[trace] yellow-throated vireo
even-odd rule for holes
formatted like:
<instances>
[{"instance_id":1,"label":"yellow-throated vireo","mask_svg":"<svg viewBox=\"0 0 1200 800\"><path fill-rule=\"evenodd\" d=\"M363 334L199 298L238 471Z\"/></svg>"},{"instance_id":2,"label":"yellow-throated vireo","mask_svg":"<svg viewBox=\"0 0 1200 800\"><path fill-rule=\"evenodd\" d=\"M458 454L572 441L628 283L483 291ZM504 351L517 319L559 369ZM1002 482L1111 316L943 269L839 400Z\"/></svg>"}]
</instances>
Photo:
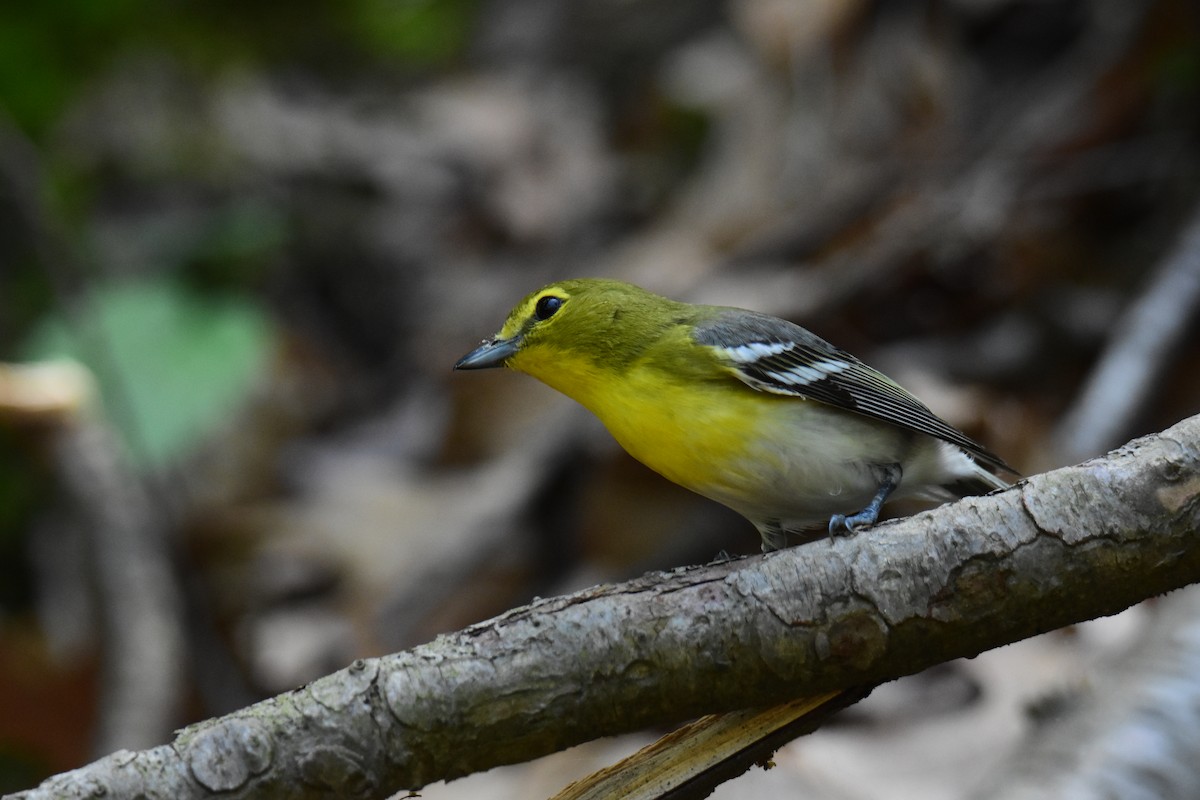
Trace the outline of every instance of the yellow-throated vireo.
<instances>
[{"instance_id":1,"label":"yellow-throated vireo","mask_svg":"<svg viewBox=\"0 0 1200 800\"><path fill-rule=\"evenodd\" d=\"M458 361L456 370L508 366L538 379L590 409L632 456L672 481L738 511L760 530L764 552L785 546L787 532L827 523L830 534L875 523L886 498L905 495L944 500L1008 486L994 471L1014 472L1004 461L932 413L926 406L888 377L793 322L743 309L676 302L621 281L577 278L554 283L528 295L512 311L498 333Z\"/></svg>"}]
</instances>

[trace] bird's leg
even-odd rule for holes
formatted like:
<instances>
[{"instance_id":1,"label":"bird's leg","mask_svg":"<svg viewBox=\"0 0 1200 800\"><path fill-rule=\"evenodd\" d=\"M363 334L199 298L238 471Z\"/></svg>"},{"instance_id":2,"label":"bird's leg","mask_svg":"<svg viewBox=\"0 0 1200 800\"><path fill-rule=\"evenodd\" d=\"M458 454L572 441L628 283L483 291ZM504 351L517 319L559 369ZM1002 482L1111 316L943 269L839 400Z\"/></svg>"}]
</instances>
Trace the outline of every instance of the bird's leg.
<instances>
[{"instance_id":1,"label":"bird's leg","mask_svg":"<svg viewBox=\"0 0 1200 800\"><path fill-rule=\"evenodd\" d=\"M830 537L836 536L841 529L852 533L856 531L857 526L872 525L877 521L883 504L898 485L902 476L902 470L900 464L890 464L882 467L881 483L877 492L869 504L862 510L852 515L836 514L830 517L828 529Z\"/></svg>"},{"instance_id":2,"label":"bird's leg","mask_svg":"<svg viewBox=\"0 0 1200 800\"><path fill-rule=\"evenodd\" d=\"M768 519L760 530L760 535L762 539L761 549L763 553L767 553L782 549L787 546L787 533L782 527L780 520L776 519Z\"/></svg>"}]
</instances>

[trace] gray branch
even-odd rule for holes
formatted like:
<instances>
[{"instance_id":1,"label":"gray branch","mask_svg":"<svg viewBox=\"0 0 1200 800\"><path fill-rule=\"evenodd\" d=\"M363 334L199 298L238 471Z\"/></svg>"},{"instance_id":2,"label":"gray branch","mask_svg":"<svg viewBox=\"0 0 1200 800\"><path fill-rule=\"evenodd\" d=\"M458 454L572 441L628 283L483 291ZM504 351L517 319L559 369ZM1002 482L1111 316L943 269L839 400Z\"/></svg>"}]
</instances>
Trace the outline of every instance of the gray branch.
<instances>
[{"instance_id":1,"label":"gray branch","mask_svg":"<svg viewBox=\"0 0 1200 800\"><path fill-rule=\"evenodd\" d=\"M529 759L602 736L673 723L707 713L772 704L807 694L876 683L1076 622L1116 612L1144 599L1200 580L1200 417L1193 417L1158 435L1136 441L1103 458L1030 478L1013 488L880 526L862 534L762 556L644 576L638 580L543 600L397 655L357 662L347 669L230 715L190 726L170 744L140 752L121 752L53 779L14 798L177 797L368 798Z\"/></svg>"},{"instance_id":2,"label":"gray branch","mask_svg":"<svg viewBox=\"0 0 1200 800\"><path fill-rule=\"evenodd\" d=\"M66 493L87 529L102 632L103 658L100 711L95 738L95 751L108 754L118 747L148 746L162 739L178 724L186 658L183 600L173 572L163 523L144 487L123 460L118 438L100 419L81 414L57 430L54 447L55 459Z\"/></svg>"}]
</instances>

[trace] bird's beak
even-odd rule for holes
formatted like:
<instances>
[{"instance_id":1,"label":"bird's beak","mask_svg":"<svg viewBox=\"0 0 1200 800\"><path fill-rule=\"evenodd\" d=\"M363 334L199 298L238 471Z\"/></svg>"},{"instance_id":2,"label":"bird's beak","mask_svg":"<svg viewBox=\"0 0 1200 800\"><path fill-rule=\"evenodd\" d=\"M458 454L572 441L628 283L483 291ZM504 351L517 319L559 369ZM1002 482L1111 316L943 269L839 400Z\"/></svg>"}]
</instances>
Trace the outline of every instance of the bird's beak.
<instances>
[{"instance_id":1,"label":"bird's beak","mask_svg":"<svg viewBox=\"0 0 1200 800\"><path fill-rule=\"evenodd\" d=\"M454 370L465 369L479 369L499 367L504 366L505 362L519 350L520 336L515 336L508 339L494 338L485 342L481 345L461 358L454 366Z\"/></svg>"}]
</instances>

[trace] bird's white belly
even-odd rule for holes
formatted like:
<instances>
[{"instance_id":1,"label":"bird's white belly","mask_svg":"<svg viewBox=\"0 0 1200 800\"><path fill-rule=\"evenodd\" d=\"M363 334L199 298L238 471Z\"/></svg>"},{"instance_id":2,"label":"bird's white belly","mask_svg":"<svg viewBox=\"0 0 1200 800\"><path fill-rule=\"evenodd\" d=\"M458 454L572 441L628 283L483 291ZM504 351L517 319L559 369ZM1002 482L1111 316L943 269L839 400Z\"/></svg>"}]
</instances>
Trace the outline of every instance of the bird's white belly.
<instances>
[{"instance_id":1,"label":"bird's white belly","mask_svg":"<svg viewBox=\"0 0 1200 800\"><path fill-rule=\"evenodd\" d=\"M885 467L900 463L905 467L897 494L920 489L936 479L944 443L921 434L814 401L749 392L742 395L706 397L691 387L676 392L653 386L659 400L648 411L639 395L636 402L617 392L586 402L630 454L669 479L737 511L759 527L801 528L827 523L832 514L853 514L863 509L881 488Z\"/></svg>"},{"instance_id":2,"label":"bird's white belly","mask_svg":"<svg viewBox=\"0 0 1200 800\"><path fill-rule=\"evenodd\" d=\"M939 442L928 437L813 402L799 401L796 414L778 416L762 421L757 443L748 447L742 457L733 461L713 484L693 489L736 510L760 527L769 523L794 529L827 523L831 515L855 513L865 507L880 489L884 466L904 462L908 469L897 492L902 494L905 484L916 486L922 483L923 464L936 461Z\"/></svg>"}]
</instances>

